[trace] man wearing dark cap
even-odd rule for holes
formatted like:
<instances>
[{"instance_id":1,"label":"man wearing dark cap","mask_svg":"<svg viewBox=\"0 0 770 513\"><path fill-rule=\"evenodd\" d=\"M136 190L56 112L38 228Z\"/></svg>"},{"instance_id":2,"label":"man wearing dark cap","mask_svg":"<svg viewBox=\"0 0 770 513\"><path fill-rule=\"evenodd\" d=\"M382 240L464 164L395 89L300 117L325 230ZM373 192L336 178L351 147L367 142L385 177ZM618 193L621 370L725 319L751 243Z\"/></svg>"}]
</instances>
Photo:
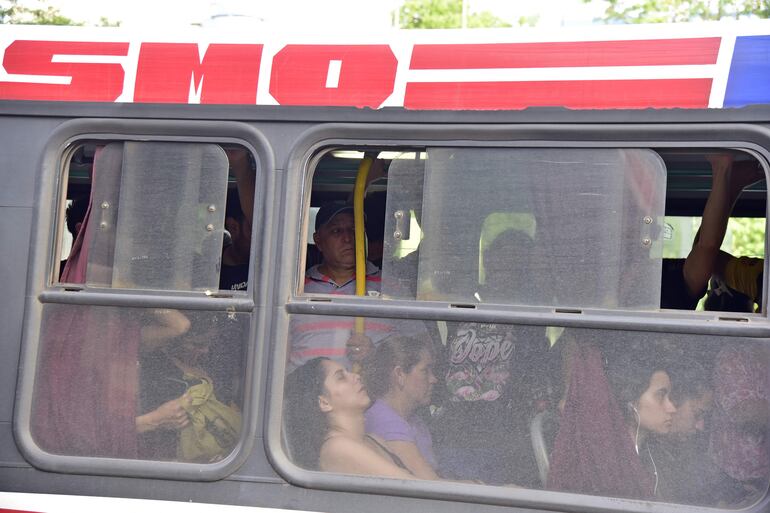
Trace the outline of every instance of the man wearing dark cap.
<instances>
[{"instance_id":1,"label":"man wearing dark cap","mask_svg":"<svg viewBox=\"0 0 770 513\"><path fill-rule=\"evenodd\" d=\"M351 204L339 201L324 204L317 213L313 238L317 248L322 256L322 263L312 267L307 271L304 291L310 293L319 293L351 295L355 294L356 281L355 276L356 261L355 252L355 238L353 208ZM367 260L366 265L366 295L380 295L380 278L379 269Z\"/></svg>"}]
</instances>

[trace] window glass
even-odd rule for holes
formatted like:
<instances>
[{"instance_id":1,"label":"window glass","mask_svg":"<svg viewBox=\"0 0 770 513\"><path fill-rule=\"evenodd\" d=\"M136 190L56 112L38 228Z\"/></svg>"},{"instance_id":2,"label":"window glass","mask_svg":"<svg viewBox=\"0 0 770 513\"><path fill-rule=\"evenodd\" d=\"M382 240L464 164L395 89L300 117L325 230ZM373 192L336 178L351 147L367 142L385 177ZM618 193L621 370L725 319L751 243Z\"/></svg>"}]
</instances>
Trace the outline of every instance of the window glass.
<instances>
[{"instance_id":1,"label":"window glass","mask_svg":"<svg viewBox=\"0 0 770 513\"><path fill-rule=\"evenodd\" d=\"M86 283L90 286L191 290L218 289L218 266L221 255L228 168L227 158L220 146L179 143L125 142L108 144L97 156L94 167L93 190L91 239Z\"/></svg>"},{"instance_id":2,"label":"window glass","mask_svg":"<svg viewBox=\"0 0 770 513\"><path fill-rule=\"evenodd\" d=\"M61 248L67 250L59 268L59 282L83 283L88 287L101 287L196 291L215 290L242 291L247 288L250 258L255 174L255 163L243 147L224 147L214 144L155 142L113 142L109 143L84 143L74 153L70 161L65 218L67 235L74 239L70 247L62 236Z\"/></svg>"},{"instance_id":3,"label":"window glass","mask_svg":"<svg viewBox=\"0 0 770 513\"><path fill-rule=\"evenodd\" d=\"M662 160L650 150L554 149L501 149L429 148L426 161L393 160L389 172L383 288L386 295L469 302L487 302L558 306L657 308L660 296L661 228L665 195L666 173ZM418 253L403 257L395 249L410 233L414 211L423 236Z\"/></svg>"},{"instance_id":4,"label":"window glass","mask_svg":"<svg viewBox=\"0 0 770 513\"><path fill-rule=\"evenodd\" d=\"M46 452L66 455L211 463L225 458L240 440L245 348L250 314L162 309L49 304L44 306L38 364L33 400L31 430L36 443Z\"/></svg>"},{"instance_id":5,"label":"window glass","mask_svg":"<svg viewBox=\"0 0 770 513\"><path fill-rule=\"evenodd\" d=\"M770 352L761 341L726 337L468 322L407 321L401 319L293 315L289 338L291 359L286 380L284 407L284 441L287 454L301 467L320 471L411 479L445 479L577 493L739 509L764 497L770 474L770 456L767 449Z\"/></svg>"}]
</instances>

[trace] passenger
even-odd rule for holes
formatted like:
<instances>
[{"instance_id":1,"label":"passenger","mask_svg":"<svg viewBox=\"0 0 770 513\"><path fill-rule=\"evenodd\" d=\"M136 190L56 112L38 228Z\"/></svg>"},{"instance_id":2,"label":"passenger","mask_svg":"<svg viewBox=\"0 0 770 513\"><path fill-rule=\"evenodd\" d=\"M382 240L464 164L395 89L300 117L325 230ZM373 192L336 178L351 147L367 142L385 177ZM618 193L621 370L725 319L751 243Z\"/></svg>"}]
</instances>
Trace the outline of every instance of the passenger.
<instances>
[{"instance_id":1,"label":"passenger","mask_svg":"<svg viewBox=\"0 0 770 513\"><path fill-rule=\"evenodd\" d=\"M548 344L542 328L486 323L462 323L449 333L444 357L449 366L442 382L449 396L434 424L433 434L439 465L439 474L450 479L480 481L490 484L515 484L534 488L540 483L529 434L529 423L535 412L535 405L546 393L547 386L545 366ZM494 300L505 297L506 289L524 283L527 277L515 274L517 260L526 258L531 243L527 234L510 229L498 236L483 255L487 281L478 294L485 300Z\"/></svg>"},{"instance_id":2,"label":"passenger","mask_svg":"<svg viewBox=\"0 0 770 513\"><path fill-rule=\"evenodd\" d=\"M671 382L663 364L654 353L650 355L626 346L619 348L617 355L609 359L607 373L603 367L604 356L595 344L582 342L574 353L570 385L551 459L548 487L554 490L640 499L648 499L656 497L658 486L654 459L647 443L649 435L669 433L676 410L669 397Z\"/></svg>"},{"instance_id":3,"label":"passenger","mask_svg":"<svg viewBox=\"0 0 770 513\"><path fill-rule=\"evenodd\" d=\"M767 489L770 472L770 454L768 437L770 410L769 404L770 392L770 370L768 350L758 342L729 343L720 350L715 361L714 376L714 403L713 424L709 444L709 454L716 464L742 492L742 500L733 505L739 506L749 504L763 495Z\"/></svg>"},{"instance_id":4,"label":"passenger","mask_svg":"<svg viewBox=\"0 0 770 513\"><path fill-rule=\"evenodd\" d=\"M289 357L289 370L300 366L310 359L320 356L331 358L348 367L352 364L359 364L373 349L375 343L395 332L420 338L428 336L424 323L417 321L392 321L385 319L370 318L365 320L364 333L356 332L354 319L348 317L306 316L294 316L291 327L291 345ZM356 288L356 265L353 208L348 202L332 202L323 205L316 214L314 241L323 258L321 263L310 268L306 274L304 289L305 293L319 293L339 295L354 295ZM368 296L379 296L381 281L379 269L367 260L365 289Z\"/></svg>"},{"instance_id":5,"label":"passenger","mask_svg":"<svg viewBox=\"0 0 770 513\"><path fill-rule=\"evenodd\" d=\"M730 490L726 489L723 475L706 454L706 447L708 440L707 419L713 404L713 395L710 376L705 367L696 358L681 356L669 369L672 386L671 398L677 410L673 417L671 432L667 435L658 436L650 445L658 473L659 481L659 497L670 502L716 506L730 494Z\"/></svg>"},{"instance_id":6,"label":"passenger","mask_svg":"<svg viewBox=\"0 0 770 513\"><path fill-rule=\"evenodd\" d=\"M225 404L219 400L214 382L204 367L209 350L209 345L218 332L205 326L212 326L208 317L197 323L194 330L177 343L168 345L161 349L143 354L140 359L140 384L139 409L146 412L135 419L139 436L139 455L146 458L208 463L222 459L230 453L239 439L241 420L239 409L232 405Z\"/></svg>"},{"instance_id":7,"label":"passenger","mask_svg":"<svg viewBox=\"0 0 770 513\"><path fill-rule=\"evenodd\" d=\"M287 378L285 390L286 395L285 424L289 450L294 461L305 468L341 473L370 475L406 479L415 478L397 456L389 451L384 442L375 436L366 434L364 414L370 403L370 399L359 375L348 371L340 364L326 358L315 358L293 371Z\"/></svg>"},{"instance_id":8,"label":"passenger","mask_svg":"<svg viewBox=\"0 0 770 513\"><path fill-rule=\"evenodd\" d=\"M222 262L220 272L220 281L219 286L220 290L247 290L250 257L251 237L251 219L245 216L241 208L238 191L228 190L225 219L225 227L230 235L230 244L224 247L222 255Z\"/></svg>"},{"instance_id":9,"label":"passenger","mask_svg":"<svg viewBox=\"0 0 770 513\"><path fill-rule=\"evenodd\" d=\"M67 229L72 237L73 245L77 238L78 234L83 224L89 205L89 196L80 196L73 199L71 204L66 208L65 216ZM63 259L60 264L59 274L60 281L68 259Z\"/></svg>"},{"instance_id":10,"label":"passenger","mask_svg":"<svg viewBox=\"0 0 770 513\"><path fill-rule=\"evenodd\" d=\"M366 432L377 436L384 440L389 450L397 455L415 477L423 479L438 479L437 466L430 432L419 411L430 405L433 386L437 381L433 373L433 358L431 345L427 341L398 336L390 336L381 342L364 363L364 378L369 395L377 399L366 412Z\"/></svg>"},{"instance_id":11,"label":"passenger","mask_svg":"<svg viewBox=\"0 0 770 513\"><path fill-rule=\"evenodd\" d=\"M663 266L661 296L661 308L694 310L700 299L704 296L709 279L719 266L721 246L726 232L727 224L734 204L743 189L749 185L764 178L764 169L755 161L743 161L734 164L732 154L714 154L707 156L712 168L712 187L703 214L701 227L691 250L686 259L663 259Z\"/></svg>"}]
</instances>

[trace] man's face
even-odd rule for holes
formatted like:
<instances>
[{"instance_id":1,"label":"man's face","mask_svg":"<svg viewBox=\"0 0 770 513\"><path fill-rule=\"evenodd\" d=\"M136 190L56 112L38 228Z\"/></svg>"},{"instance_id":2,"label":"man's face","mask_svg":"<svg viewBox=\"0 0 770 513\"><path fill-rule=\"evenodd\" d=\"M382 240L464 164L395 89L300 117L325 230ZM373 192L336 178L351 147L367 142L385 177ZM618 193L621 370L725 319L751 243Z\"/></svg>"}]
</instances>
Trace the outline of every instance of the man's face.
<instances>
[{"instance_id":1,"label":"man's face","mask_svg":"<svg viewBox=\"0 0 770 513\"><path fill-rule=\"evenodd\" d=\"M713 395L711 391L706 391L699 396L682 401L673 417L671 433L689 435L704 431L705 427L705 418L711 409L713 402Z\"/></svg>"},{"instance_id":2,"label":"man's face","mask_svg":"<svg viewBox=\"0 0 770 513\"><path fill-rule=\"evenodd\" d=\"M355 248L354 219L352 214L348 212L343 212L338 214L320 228L314 235L314 240L318 249L322 253L324 264L333 269L349 269L355 267Z\"/></svg>"}]
</instances>

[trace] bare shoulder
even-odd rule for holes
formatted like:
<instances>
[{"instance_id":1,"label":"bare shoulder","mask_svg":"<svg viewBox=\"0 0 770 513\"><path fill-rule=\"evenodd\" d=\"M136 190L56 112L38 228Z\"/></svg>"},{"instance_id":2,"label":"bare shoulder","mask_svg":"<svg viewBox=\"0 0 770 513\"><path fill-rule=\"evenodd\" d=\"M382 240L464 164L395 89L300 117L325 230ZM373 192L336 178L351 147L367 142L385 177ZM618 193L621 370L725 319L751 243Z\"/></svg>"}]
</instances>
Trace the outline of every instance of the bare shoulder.
<instances>
[{"instance_id":1,"label":"bare shoulder","mask_svg":"<svg viewBox=\"0 0 770 513\"><path fill-rule=\"evenodd\" d=\"M353 458L360 456L362 450L368 450L367 446L361 441L345 436L334 436L327 439L321 447L319 455L321 462L326 462L330 463L344 461L348 461Z\"/></svg>"}]
</instances>

